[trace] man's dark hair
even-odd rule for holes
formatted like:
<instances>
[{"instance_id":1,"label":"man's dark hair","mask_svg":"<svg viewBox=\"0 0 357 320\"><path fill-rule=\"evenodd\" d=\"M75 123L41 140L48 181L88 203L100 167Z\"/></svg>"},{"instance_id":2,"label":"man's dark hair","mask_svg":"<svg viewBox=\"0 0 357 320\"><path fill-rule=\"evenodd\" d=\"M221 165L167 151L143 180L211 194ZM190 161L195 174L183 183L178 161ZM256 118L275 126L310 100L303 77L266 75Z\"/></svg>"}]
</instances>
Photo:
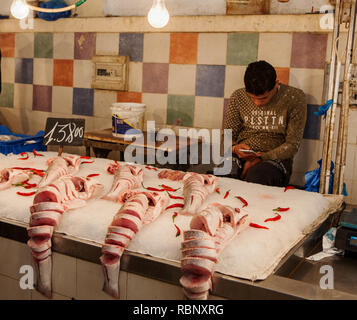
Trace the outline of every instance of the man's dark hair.
<instances>
[{"instance_id":1,"label":"man's dark hair","mask_svg":"<svg viewBox=\"0 0 357 320\"><path fill-rule=\"evenodd\" d=\"M244 76L244 80L246 91L254 95L261 95L268 91L272 90L274 88L276 81L276 72L273 66L265 61L261 60L256 62L250 63L247 68Z\"/></svg>"}]
</instances>

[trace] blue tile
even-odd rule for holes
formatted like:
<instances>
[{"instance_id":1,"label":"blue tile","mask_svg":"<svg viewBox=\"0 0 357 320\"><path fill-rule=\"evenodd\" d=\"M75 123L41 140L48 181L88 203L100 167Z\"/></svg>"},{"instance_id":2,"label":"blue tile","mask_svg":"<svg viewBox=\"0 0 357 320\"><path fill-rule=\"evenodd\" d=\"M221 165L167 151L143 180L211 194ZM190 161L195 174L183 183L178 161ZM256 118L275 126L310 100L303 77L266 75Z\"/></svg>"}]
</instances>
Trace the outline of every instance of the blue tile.
<instances>
[{"instance_id":1,"label":"blue tile","mask_svg":"<svg viewBox=\"0 0 357 320\"><path fill-rule=\"evenodd\" d=\"M141 33L122 33L120 34L119 43L119 55L125 56L129 56L130 57L130 61L141 62L142 62L143 58L143 43L144 35Z\"/></svg>"},{"instance_id":2,"label":"blue tile","mask_svg":"<svg viewBox=\"0 0 357 320\"><path fill-rule=\"evenodd\" d=\"M33 82L33 59L27 58L16 58L15 61L15 83L32 84Z\"/></svg>"},{"instance_id":3,"label":"blue tile","mask_svg":"<svg viewBox=\"0 0 357 320\"><path fill-rule=\"evenodd\" d=\"M307 109L307 118L304 132L303 137L305 139L310 139L319 140L320 138L321 118L322 117L314 115L314 112L318 111L319 105L312 105L308 104Z\"/></svg>"},{"instance_id":4,"label":"blue tile","mask_svg":"<svg viewBox=\"0 0 357 320\"><path fill-rule=\"evenodd\" d=\"M94 95L94 91L93 89L81 88L74 88L73 91L73 108L72 112L73 114L89 116L93 116L93 107Z\"/></svg>"},{"instance_id":5,"label":"blue tile","mask_svg":"<svg viewBox=\"0 0 357 320\"><path fill-rule=\"evenodd\" d=\"M217 65L197 65L196 84L196 95L199 96L222 97L224 97L224 92L225 70L225 66Z\"/></svg>"}]
</instances>

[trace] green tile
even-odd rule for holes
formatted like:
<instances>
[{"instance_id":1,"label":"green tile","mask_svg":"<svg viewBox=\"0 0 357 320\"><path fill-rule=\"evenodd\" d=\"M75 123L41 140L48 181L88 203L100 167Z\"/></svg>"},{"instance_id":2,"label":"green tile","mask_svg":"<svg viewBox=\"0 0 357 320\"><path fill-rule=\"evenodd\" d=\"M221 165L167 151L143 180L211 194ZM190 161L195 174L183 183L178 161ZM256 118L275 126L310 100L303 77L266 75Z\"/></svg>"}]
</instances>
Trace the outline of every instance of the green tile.
<instances>
[{"instance_id":1,"label":"green tile","mask_svg":"<svg viewBox=\"0 0 357 320\"><path fill-rule=\"evenodd\" d=\"M167 124L173 124L173 125L177 124L178 120L181 119L179 123L180 126L187 126L192 127L193 125L194 111L195 97L193 96L168 95L167 119Z\"/></svg>"},{"instance_id":2,"label":"green tile","mask_svg":"<svg viewBox=\"0 0 357 320\"><path fill-rule=\"evenodd\" d=\"M227 65L239 65L244 66L248 64L257 60L258 51L259 35L258 33L232 33L228 35L227 52Z\"/></svg>"},{"instance_id":3,"label":"green tile","mask_svg":"<svg viewBox=\"0 0 357 320\"><path fill-rule=\"evenodd\" d=\"M35 33L34 42L34 57L37 58L53 58L53 34L51 33Z\"/></svg>"},{"instance_id":4,"label":"green tile","mask_svg":"<svg viewBox=\"0 0 357 320\"><path fill-rule=\"evenodd\" d=\"M14 84L10 83L2 83L2 90L0 96L0 107L4 107L13 108L14 94Z\"/></svg>"}]
</instances>

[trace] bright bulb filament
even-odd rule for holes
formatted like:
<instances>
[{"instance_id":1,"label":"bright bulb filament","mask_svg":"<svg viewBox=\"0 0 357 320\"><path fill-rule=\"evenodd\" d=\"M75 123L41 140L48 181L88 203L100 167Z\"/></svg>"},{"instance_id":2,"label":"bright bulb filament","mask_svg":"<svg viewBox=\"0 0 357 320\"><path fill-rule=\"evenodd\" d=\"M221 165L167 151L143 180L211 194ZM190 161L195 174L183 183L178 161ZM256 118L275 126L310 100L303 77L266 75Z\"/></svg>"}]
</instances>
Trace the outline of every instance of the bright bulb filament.
<instances>
[{"instance_id":1,"label":"bright bulb filament","mask_svg":"<svg viewBox=\"0 0 357 320\"><path fill-rule=\"evenodd\" d=\"M167 8L166 8L164 0L153 0L153 5L150 10L148 14L148 20L151 26L155 28L161 28L167 25L168 22L170 17Z\"/></svg>"},{"instance_id":2,"label":"bright bulb filament","mask_svg":"<svg viewBox=\"0 0 357 320\"><path fill-rule=\"evenodd\" d=\"M12 3L10 10L12 15L16 18L19 19L23 19L27 17L29 13L30 10L25 0L14 0Z\"/></svg>"}]
</instances>

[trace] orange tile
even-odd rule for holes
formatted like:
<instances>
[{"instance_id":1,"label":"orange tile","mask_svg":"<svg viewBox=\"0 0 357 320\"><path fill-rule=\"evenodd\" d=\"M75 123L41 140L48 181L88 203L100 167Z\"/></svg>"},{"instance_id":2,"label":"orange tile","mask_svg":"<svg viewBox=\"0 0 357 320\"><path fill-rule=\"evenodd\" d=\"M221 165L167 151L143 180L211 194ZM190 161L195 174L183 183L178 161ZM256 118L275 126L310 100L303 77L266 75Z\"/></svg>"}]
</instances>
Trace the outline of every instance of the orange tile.
<instances>
[{"instance_id":1,"label":"orange tile","mask_svg":"<svg viewBox=\"0 0 357 320\"><path fill-rule=\"evenodd\" d=\"M117 102L128 102L141 103L142 101L142 93L140 92L123 92L119 91L117 94Z\"/></svg>"},{"instance_id":2,"label":"orange tile","mask_svg":"<svg viewBox=\"0 0 357 320\"><path fill-rule=\"evenodd\" d=\"M54 64L53 62L54 67L53 74L53 84L54 86L58 86L73 87L73 60L60 60L54 59Z\"/></svg>"},{"instance_id":3,"label":"orange tile","mask_svg":"<svg viewBox=\"0 0 357 320\"><path fill-rule=\"evenodd\" d=\"M170 63L183 64L196 64L197 62L198 33L171 33L170 38Z\"/></svg>"},{"instance_id":4,"label":"orange tile","mask_svg":"<svg viewBox=\"0 0 357 320\"><path fill-rule=\"evenodd\" d=\"M280 82L281 83L288 85L289 83L289 73L290 69L289 68L279 67L275 67L276 72L277 74L277 78Z\"/></svg>"},{"instance_id":5,"label":"orange tile","mask_svg":"<svg viewBox=\"0 0 357 320\"><path fill-rule=\"evenodd\" d=\"M4 33L0 34L0 45L2 57L14 57L15 41L15 35L12 33Z\"/></svg>"}]
</instances>

